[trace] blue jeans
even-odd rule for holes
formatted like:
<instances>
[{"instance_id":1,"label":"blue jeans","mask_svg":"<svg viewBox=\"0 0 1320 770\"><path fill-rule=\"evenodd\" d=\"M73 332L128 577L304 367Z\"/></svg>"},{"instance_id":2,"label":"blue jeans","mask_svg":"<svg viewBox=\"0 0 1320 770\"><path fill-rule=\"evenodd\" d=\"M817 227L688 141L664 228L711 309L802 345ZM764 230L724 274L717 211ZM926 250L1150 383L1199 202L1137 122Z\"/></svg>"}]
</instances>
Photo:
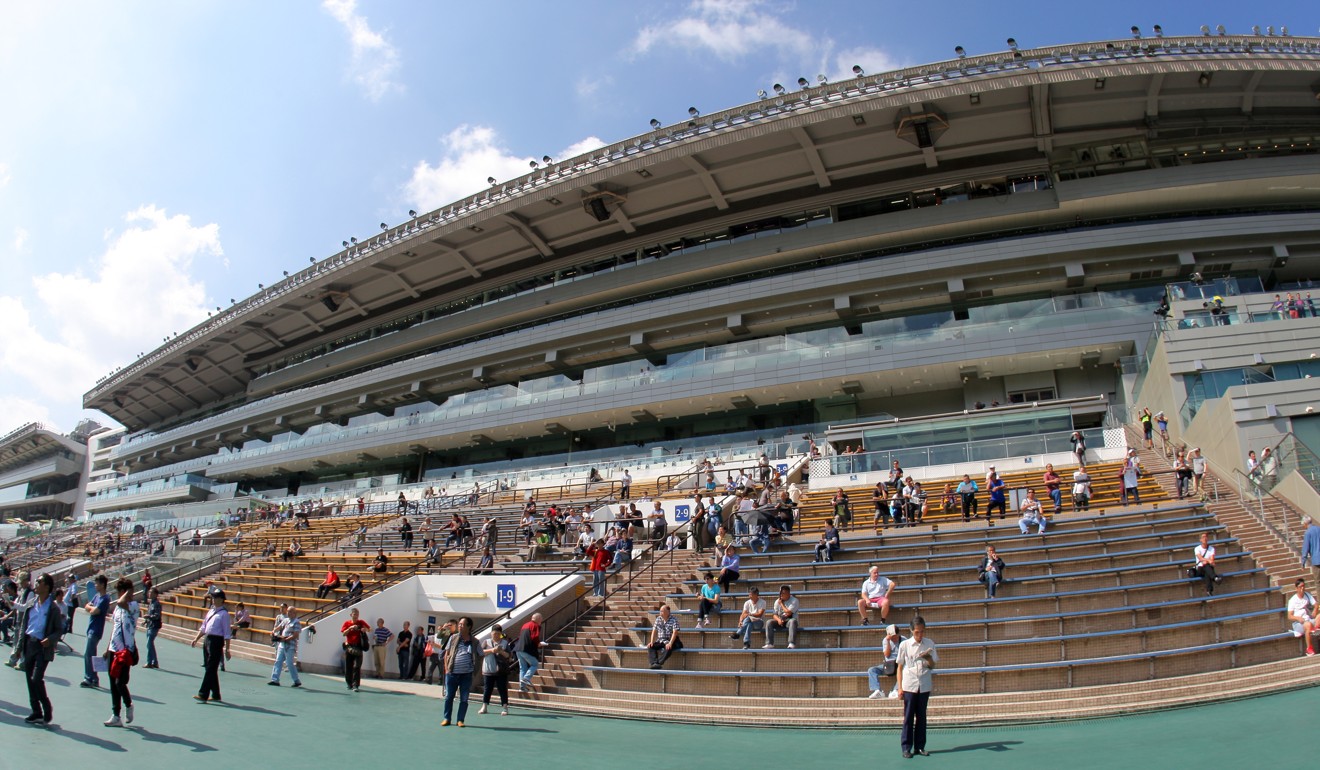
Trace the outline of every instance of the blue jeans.
<instances>
[{"instance_id":1,"label":"blue jeans","mask_svg":"<svg viewBox=\"0 0 1320 770\"><path fill-rule=\"evenodd\" d=\"M459 706L456 721L461 722L465 721L473 675L472 673L454 674L449 672L445 676L445 697L443 711L443 718L450 721L453 716L453 704L456 694L459 698Z\"/></svg>"},{"instance_id":2,"label":"blue jeans","mask_svg":"<svg viewBox=\"0 0 1320 770\"><path fill-rule=\"evenodd\" d=\"M159 628L149 627L146 635L147 665L155 667L159 665L158 659L155 647L155 640L159 632Z\"/></svg>"},{"instance_id":3,"label":"blue jeans","mask_svg":"<svg viewBox=\"0 0 1320 770\"><path fill-rule=\"evenodd\" d=\"M768 538L759 535L750 539L750 547L754 553L767 553L769 542Z\"/></svg>"},{"instance_id":4,"label":"blue jeans","mask_svg":"<svg viewBox=\"0 0 1320 770\"><path fill-rule=\"evenodd\" d=\"M982 574L981 580L985 583L989 598L995 598L997 589L1001 581L1001 577L997 571L990 571Z\"/></svg>"},{"instance_id":5,"label":"blue jeans","mask_svg":"<svg viewBox=\"0 0 1320 770\"><path fill-rule=\"evenodd\" d=\"M532 678L539 668L539 660L533 655L521 651L516 653L520 666L520 683L524 685L530 685Z\"/></svg>"},{"instance_id":6,"label":"blue jeans","mask_svg":"<svg viewBox=\"0 0 1320 770\"><path fill-rule=\"evenodd\" d=\"M99 687L99 675L93 669L92 659L96 657L101 635L88 635L86 642L84 657L85 671L84 680Z\"/></svg>"},{"instance_id":7,"label":"blue jeans","mask_svg":"<svg viewBox=\"0 0 1320 770\"><path fill-rule=\"evenodd\" d=\"M869 668L867 672L869 688L872 692L879 690L883 692L883 688L880 679L883 675L883 664Z\"/></svg>"},{"instance_id":8,"label":"blue jeans","mask_svg":"<svg viewBox=\"0 0 1320 770\"><path fill-rule=\"evenodd\" d=\"M594 596L605 597L606 575L605 570L592 570L593 580L593 587L592 591Z\"/></svg>"},{"instance_id":9,"label":"blue jeans","mask_svg":"<svg viewBox=\"0 0 1320 770\"><path fill-rule=\"evenodd\" d=\"M748 525L739 517L735 515L734 517L734 533L735 537L742 538L748 535L750 532Z\"/></svg>"},{"instance_id":10,"label":"blue jeans","mask_svg":"<svg viewBox=\"0 0 1320 770\"><path fill-rule=\"evenodd\" d=\"M289 672L292 680L296 684L301 683L294 662L294 651L289 645L281 643L277 645L277 653L271 675L271 681L275 682L279 682L281 678L283 669L287 666Z\"/></svg>"},{"instance_id":11,"label":"blue jeans","mask_svg":"<svg viewBox=\"0 0 1320 770\"><path fill-rule=\"evenodd\" d=\"M1019 520L1020 533L1028 535L1030 526L1034 523L1038 527L1037 534L1044 534L1046 530L1046 520L1043 515L1033 521L1029 520L1024 517Z\"/></svg>"},{"instance_id":12,"label":"blue jeans","mask_svg":"<svg viewBox=\"0 0 1320 770\"><path fill-rule=\"evenodd\" d=\"M749 645L751 641L752 632L764 630L764 621L761 619L748 618L738 627L736 634L742 638L744 645Z\"/></svg>"},{"instance_id":13,"label":"blue jeans","mask_svg":"<svg viewBox=\"0 0 1320 770\"><path fill-rule=\"evenodd\" d=\"M1056 513L1062 509L1062 495L1060 489L1051 489L1048 494L1054 505Z\"/></svg>"}]
</instances>

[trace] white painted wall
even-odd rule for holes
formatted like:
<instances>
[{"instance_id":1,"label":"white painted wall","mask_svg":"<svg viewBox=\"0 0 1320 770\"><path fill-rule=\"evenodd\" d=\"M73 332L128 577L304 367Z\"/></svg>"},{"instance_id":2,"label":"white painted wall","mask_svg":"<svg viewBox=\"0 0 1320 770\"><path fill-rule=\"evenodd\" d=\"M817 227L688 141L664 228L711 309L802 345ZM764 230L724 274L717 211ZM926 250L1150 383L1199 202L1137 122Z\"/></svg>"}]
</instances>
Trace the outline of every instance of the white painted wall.
<instances>
[{"instance_id":1,"label":"white painted wall","mask_svg":"<svg viewBox=\"0 0 1320 770\"><path fill-rule=\"evenodd\" d=\"M378 618L384 618L388 629L397 634L405 620L410 621L414 630L462 616L472 617L478 629L507 611L497 607L497 585L515 585L514 603L522 605L513 616L501 622L512 636L531 615L556 598L573 591L582 580L581 575L529 574L484 576L444 575L414 576L355 605L362 619L374 629ZM343 666L341 626L350 618L350 607L314 623L315 635L304 630L298 653L298 660L311 671L336 672ZM387 674L398 676L393 639L387 657ZM368 651L363 670L365 675L375 675L373 654Z\"/></svg>"},{"instance_id":2,"label":"white painted wall","mask_svg":"<svg viewBox=\"0 0 1320 770\"><path fill-rule=\"evenodd\" d=\"M1076 465L1075 456L1070 452L1060 452L1034 456L1003 458L987 461L919 467L904 467L904 474L924 484L932 480L938 480L958 478L965 474L982 484L989 465L995 465L998 472L1003 473L1035 469L1043 473L1046 465L1052 463L1059 469ZM814 463L809 485L811 491L831 490L841 487L870 486L881 480L888 482L888 471L884 470L862 473L829 475L830 463L825 460ZM1126 451L1120 447L1103 446L1099 447L1088 447L1087 456L1088 462L1095 461L1109 462L1123 459ZM926 490L928 494L937 495L942 490L930 488Z\"/></svg>"}]
</instances>

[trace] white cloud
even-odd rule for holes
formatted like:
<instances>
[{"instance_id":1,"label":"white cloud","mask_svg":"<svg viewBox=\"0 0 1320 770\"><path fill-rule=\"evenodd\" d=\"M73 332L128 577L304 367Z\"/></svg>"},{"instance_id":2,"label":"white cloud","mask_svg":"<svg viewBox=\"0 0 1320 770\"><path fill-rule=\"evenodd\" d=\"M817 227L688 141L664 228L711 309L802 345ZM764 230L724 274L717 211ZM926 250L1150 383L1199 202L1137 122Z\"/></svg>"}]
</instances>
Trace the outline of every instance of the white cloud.
<instances>
[{"instance_id":1,"label":"white cloud","mask_svg":"<svg viewBox=\"0 0 1320 770\"><path fill-rule=\"evenodd\" d=\"M71 415L81 410L80 396L113 368L133 360L138 352L154 349L166 335L185 330L206 317L207 302L204 285L191 277L194 260L222 258L218 224L194 226L186 215L167 216L160 208L146 206L126 215L127 228L111 238L104 253L92 261L90 272L52 273L33 278L34 298L0 295L0 318L5 318L5 334L0 335L0 370L8 375L0 382L0 408L22 410L36 403L49 414Z\"/></svg>"},{"instance_id":2,"label":"white cloud","mask_svg":"<svg viewBox=\"0 0 1320 770\"><path fill-rule=\"evenodd\" d=\"M0 189L2 189L8 185L11 180L11 176L8 164L0 162Z\"/></svg>"},{"instance_id":3,"label":"white cloud","mask_svg":"<svg viewBox=\"0 0 1320 770\"><path fill-rule=\"evenodd\" d=\"M809 57L818 45L808 33L790 26L762 10L766 4L760 0L693 0L687 14L671 21L642 29L634 41L634 49L642 55L658 45L675 45L690 48L703 48L728 62L765 49L774 49L793 58Z\"/></svg>"},{"instance_id":4,"label":"white cloud","mask_svg":"<svg viewBox=\"0 0 1320 770\"><path fill-rule=\"evenodd\" d=\"M19 227L15 227L14 236L12 243L14 252L21 252L26 245L29 237L29 233L25 228Z\"/></svg>"},{"instance_id":5,"label":"white cloud","mask_svg":"<svg viewBox=\"0 0 1320 770\"><path fill-rule=\"evenodd\" d=\"M869 73L887 71L900 65L882 50L871 48L853 48L835 53L836 44L831 37L816 35L788 24L776 16L767 0L693 0L684 15L659 25L642 28L634 40L633 49L636 54L645 54L656 48L671 47L704 50L726 61L734 61L765 52L775 54L781 66L790 67L782 76L795 81L799 74L815 79L805 68L814 67L814 73L823 73L833 80L853 77L852 65L860 65Z\"/></svg>"},{"instance_id":6,"label":"white cloud","mask_svg":"<svg viewBox=\"0 0 1320 770\"><path fill-rule=\"evenodd\" d=\"M606 75L594 78L584 77L578 79L575 85L575 91L576 95L579 99L586 100L593 98L602 87L612 85L613 78Z\"/></svg>"},{"instance_id":7,"label":"white cloud","mask_svg":"<svg viewBox=\"0 0 1320 770\"><path fill-rule=\"evenodd\" d=\"M50 412L48 408L30 399L12 395L0 394L0 435L6 434L10 431L30 422L40 422L49 426L56 427L52 421Z\"/></svg>"},{"instance_id":8,"label":"white cloud","mask_svg":"<svg viewBox=\"0 0 1320 770\"><path fill-rule=\"evenodd\" d=\"M411 207L421 211L430 211L487 188L487 178L492 176L501 182L529 173L531 160L541 160L530 156L517 156L504 147L495 131L490 127L461 125L442 138L444 149L441 159L434 165L423 159L414 168L411 177L404 186L404 194ZM575 143L552 157L558 160L568 159L600 147L605 143L593 135Z\"/></svg>"},{"instance_id":9,"label":"white cloud","mask_svg":"<svg viewBox=\"0 0 1320 770\"><path fill-rule=\"evenodd\" d=\"M349 70L350 78L363 89L367 97L373 101L379 101L390 92L403 92L403 85L394 80L400 61L399 53L383 34L372 29L369 25L365 16L358 14L356 0L323 0L321 7L345 28L349 35L352 58Z\"/></svg>"}]
</instances>

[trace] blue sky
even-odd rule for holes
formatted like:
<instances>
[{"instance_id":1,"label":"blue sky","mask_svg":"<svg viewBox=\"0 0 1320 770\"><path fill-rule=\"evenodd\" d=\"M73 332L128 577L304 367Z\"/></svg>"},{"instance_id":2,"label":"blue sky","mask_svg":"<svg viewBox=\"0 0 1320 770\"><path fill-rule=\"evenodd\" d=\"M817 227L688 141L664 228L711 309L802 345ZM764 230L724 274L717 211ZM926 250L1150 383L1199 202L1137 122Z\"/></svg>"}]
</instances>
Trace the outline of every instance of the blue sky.
<instances>
[{"instance_id":1,"label":"blue sky","mask_svg":"<svg viewBox=\"0 0 1320 770\"><path fill-rule=\"evenodd\" d=\"M1198 3L776 2L772 0L702 0L682 2L407 2L403 0L70 2L0 2L0 394L0 433L34 419L68 430L83 414L80 397L97 379L271 279L339 249L340 240L404 220L408 209L428 210L526 170L528 159L586 149L642 133L653 116L668 124L685 117L689 105L708 113L753 100L758 89L804 76L839 75L859 63L869 72L951 58L956 44L973 54L1003 50L1010 35L1024 47L1127 37L1129 26L1161 24L1167 34L1195 34L1202 23L1245 34L1253 24L1287 26L1294 35L1315 35L1320 16L1314 3L1279 2L1259 12L1244 4Z\"/></svg>"}]
</instances>

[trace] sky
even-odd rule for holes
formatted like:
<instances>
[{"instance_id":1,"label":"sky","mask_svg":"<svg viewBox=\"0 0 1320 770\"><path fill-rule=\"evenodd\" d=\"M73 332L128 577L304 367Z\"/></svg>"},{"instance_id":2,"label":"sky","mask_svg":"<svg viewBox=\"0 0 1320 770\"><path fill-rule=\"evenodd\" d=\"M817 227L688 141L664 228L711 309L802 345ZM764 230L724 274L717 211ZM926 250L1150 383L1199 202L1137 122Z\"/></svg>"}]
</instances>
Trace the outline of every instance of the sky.
<instances>
[{"instance_id":1,"label":"sky","mask_svg":"<svg viewBox=\"0 0 1320 770\"><path fill-rule=\"evenodd\" d=\"M397 0L150 0L31 2L0 0L0 434L34 420L68 431L84 416L114 422L81 408L82 395L102 377L272 280L340 249L340 241L404 221L408 210L428 211L527 171L529 161L547 155L560 159L649 131L649 119L678 122L692 106L709 113L755 100L757 90L819 74L842 77L857 63L870 74L952 58L956 44L972 55L1002 51L1009 36L1025 47L1127 38L1130 26L1162 25L1166 34L1196 34L1203 23L1244 34L1254 25L1288 26L1293 35L1317 35L1320 5L1279 1L1264 9L1221 2L950 2L718 0L433 2Z\"/></svg>"}]
</instances>

